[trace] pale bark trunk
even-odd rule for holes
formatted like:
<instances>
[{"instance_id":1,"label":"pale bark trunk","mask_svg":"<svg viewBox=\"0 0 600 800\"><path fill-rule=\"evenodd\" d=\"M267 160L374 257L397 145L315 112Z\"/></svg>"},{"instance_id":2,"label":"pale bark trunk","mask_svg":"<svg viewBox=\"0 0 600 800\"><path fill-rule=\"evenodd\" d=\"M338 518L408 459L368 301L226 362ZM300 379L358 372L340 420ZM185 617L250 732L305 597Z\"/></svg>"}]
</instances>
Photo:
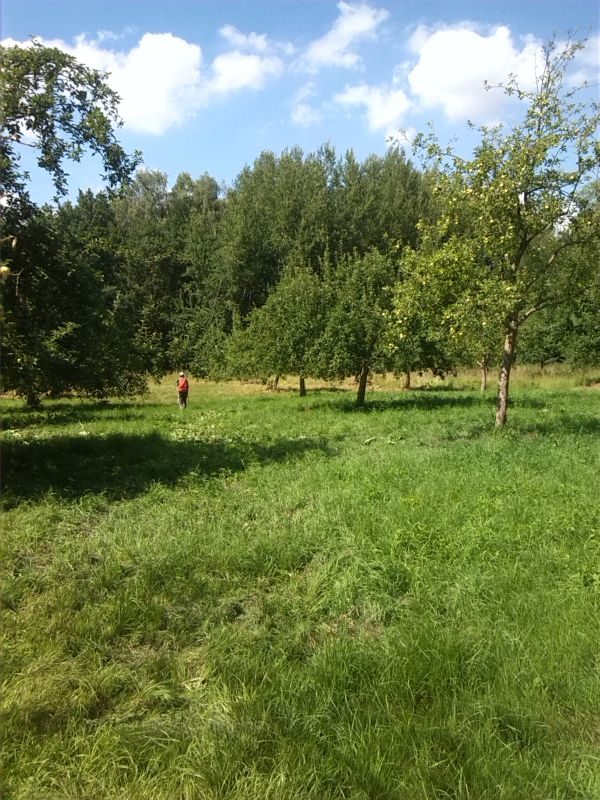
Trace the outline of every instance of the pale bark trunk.
<instances>
[{"instance_id":1,"label":"pale bark trunk","mask_svg":"<svg viewBox=\"0 0 600 800\"><path fill-rule=\"evenodd\" d=\"M509 322L508 330L506 334L505 339L502 364L499 377L498 394L496 417L496 427L502 427L506 424L507 416L507 410L509 398L509 388L510 376L514 358L518 328L518 324L517 320L513 318Z\"/></svg>"},{"instance_id":2,"label":"pale bark trunk","mask_svg":"<svg viewBox=\"0 0 600 800\"><path fill-rule=\"evenodd\" d=\"M356 406L363 406L365 401L365 397L368 378L369 371L369 367L368 363L363 363L363 364L359 378L359 384L356 401Z\"/></svg>"},{"instance_id":3,"label":"pale bark trunk","mask_svg":"<svg viewBox=\"0 0 600 800\"><path fill-rule=\"evenodd\" d=\"M483 364L481 367L481 378L480 391L484 393L487 389L488 381L488 371L487 364Z\"/></svg>"},{"instance_id":4,"label":"pale bark trunk","mask_svg":"<svg viewBox=\"0 0 600 800\"><path fill-rule=\"evenodd\" d=\"M411 375L410 371L406 371L404 374L404 381L403 388L408 391L411 387Z\"/></svg>"},{"instance_id":5,"label":"pale bark trunk","mask_svg":"<svg viewBox=\"0 0 600 800\"><path fill-rule=\"evenodd\" d=\"M479 363L480 371L480 392L486 392L488 385L488 374L489 364L488 357L485 355Z\"/></svg>"},{"instance_id":6,"label":"pale bark trunk","mask_svg":"<svg viewBox=\"0 0 600 800\"><path fill-rule=\"evenodd\" d=\"M306 385L304 376L300 376L299 379L299 396L302 397L306 396Z\"/></svg>"}]
</instances>

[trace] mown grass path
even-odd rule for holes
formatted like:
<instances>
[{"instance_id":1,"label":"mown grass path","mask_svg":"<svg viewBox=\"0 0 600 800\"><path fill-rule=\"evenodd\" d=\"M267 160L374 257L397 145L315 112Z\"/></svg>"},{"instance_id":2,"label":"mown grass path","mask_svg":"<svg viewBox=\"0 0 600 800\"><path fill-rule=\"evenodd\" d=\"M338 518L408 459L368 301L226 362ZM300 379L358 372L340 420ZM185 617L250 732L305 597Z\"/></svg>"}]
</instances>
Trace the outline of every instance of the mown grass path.
<instances>
[{"instance_id":1,"label":"mown grass path","mask_svg":"<svg viewBox=\"0 0 600 800\"><path fill-rule=\"evenodd\" d=\"M0 705L2 748L0 796L10 798L154 800L244 798L371 800L453 798L591 798L600 797L600 478L600 399L596 391L562 389L515 390L508 430L493 430L493 398L469 391L377 392L363 411L355 411L351 392L228 394L227 387L193 387L190 408L181 413L170 395L155 393L145 403L102 406L76 402L50 402L39 412L3 400L3 514L0 546L2 669Z\"/></svg>"}]
</instances>

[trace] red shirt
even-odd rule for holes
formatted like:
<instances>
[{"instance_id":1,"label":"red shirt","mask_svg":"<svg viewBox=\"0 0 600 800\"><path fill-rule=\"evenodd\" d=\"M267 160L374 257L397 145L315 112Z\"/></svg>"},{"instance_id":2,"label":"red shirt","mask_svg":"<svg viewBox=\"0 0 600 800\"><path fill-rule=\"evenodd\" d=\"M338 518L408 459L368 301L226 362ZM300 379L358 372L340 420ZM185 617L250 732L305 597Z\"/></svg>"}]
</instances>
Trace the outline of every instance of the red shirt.
<instances>
[{"instance_id":1,"label":"red shirt","mask_svg":"<svg viewBox=\"0 0 600 800\"><path fill-rule=\"evenodd\" d=\"M187 378L183 377L184 378L180 377L178 381L178 391L188 391L189 389L189 384Z\"/></svg>"}]
</instances>

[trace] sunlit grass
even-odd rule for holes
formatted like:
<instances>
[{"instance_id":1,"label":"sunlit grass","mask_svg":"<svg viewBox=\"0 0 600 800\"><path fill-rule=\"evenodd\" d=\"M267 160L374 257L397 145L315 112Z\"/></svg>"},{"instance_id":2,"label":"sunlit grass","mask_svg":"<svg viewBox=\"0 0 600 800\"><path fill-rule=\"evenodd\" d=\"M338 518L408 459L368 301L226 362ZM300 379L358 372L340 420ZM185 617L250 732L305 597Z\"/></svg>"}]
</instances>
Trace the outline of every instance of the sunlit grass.
<instances>
[{"instance_id":1,"label":"sunlit grass","mask_svg":"<svg viewBox=\"0 0 600 800\"><path fill-rule=\"evenodd\" d=\"M174 379L154 388L144 401L103 406L75 401L49 402L37 412L3 400L3 535L0 543L2 668L0 707L3 793L12 800L31 798L341 798L594 798L600 796L599 740L600 652L599 467L600 395L558 369L541 390L518 369L507 431L493 430L494 393L459 388L478 375L458 375L450 392L447 387L402 391L376 379L365 410L355 411L353 385L340 392L313 385L305 399L290 391L267 391L263 385L192 383L188 410L177 409Z\"/></svg>"}]
</instances>

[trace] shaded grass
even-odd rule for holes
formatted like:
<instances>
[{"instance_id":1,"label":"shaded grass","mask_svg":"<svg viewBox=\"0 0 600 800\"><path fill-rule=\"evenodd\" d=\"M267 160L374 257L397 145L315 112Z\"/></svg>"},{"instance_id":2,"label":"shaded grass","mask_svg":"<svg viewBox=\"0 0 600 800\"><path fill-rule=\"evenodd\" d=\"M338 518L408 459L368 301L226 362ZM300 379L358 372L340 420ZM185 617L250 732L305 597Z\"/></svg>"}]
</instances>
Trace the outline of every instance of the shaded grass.
<instances>
[{"instance_id":1,"label":"shaded grass","mask_svg":"<svg viewBox=\"0 0 600 800\"><path fill-rule=\"evenodd\" d=\"M280 439L268 444L252 442L224 440L170 441L157 432L132 435L109 433L94 436L85 431L85 436L56 436L34 440L9 439L4 448L4 503L15 504L25 499L39 497L49 492L72 498L91 493L102 493L108 498L114 500L132 497L145 491L153 484L171 485L190 475L199 480L221 473L231 473L246 469L251 462L262 464L300 457L310 449L319 449L325 454L333 452L324 439Z\"/></svg>"},{"instance_id":2,"label":"shaded grass","mask_svg":"<svg viewBox=\"0 0 600 800\"><path fill-rule=\"evenodd\" d=\"M204 386L184 415L153 397L148 405L102 408L56 403L31 416L8 403L12 422L5 444L7 502L0 545L2 577L2 777L7 798L592 798L600 796L598 760L600 682L598 441L598 395L590 391L525 391L516 393L507 431L493 431L493 401L476 393L428 392L380 395L363 412L349 413L352 396L225 395L223 387Z\"/></svg>"}]
</instances>

